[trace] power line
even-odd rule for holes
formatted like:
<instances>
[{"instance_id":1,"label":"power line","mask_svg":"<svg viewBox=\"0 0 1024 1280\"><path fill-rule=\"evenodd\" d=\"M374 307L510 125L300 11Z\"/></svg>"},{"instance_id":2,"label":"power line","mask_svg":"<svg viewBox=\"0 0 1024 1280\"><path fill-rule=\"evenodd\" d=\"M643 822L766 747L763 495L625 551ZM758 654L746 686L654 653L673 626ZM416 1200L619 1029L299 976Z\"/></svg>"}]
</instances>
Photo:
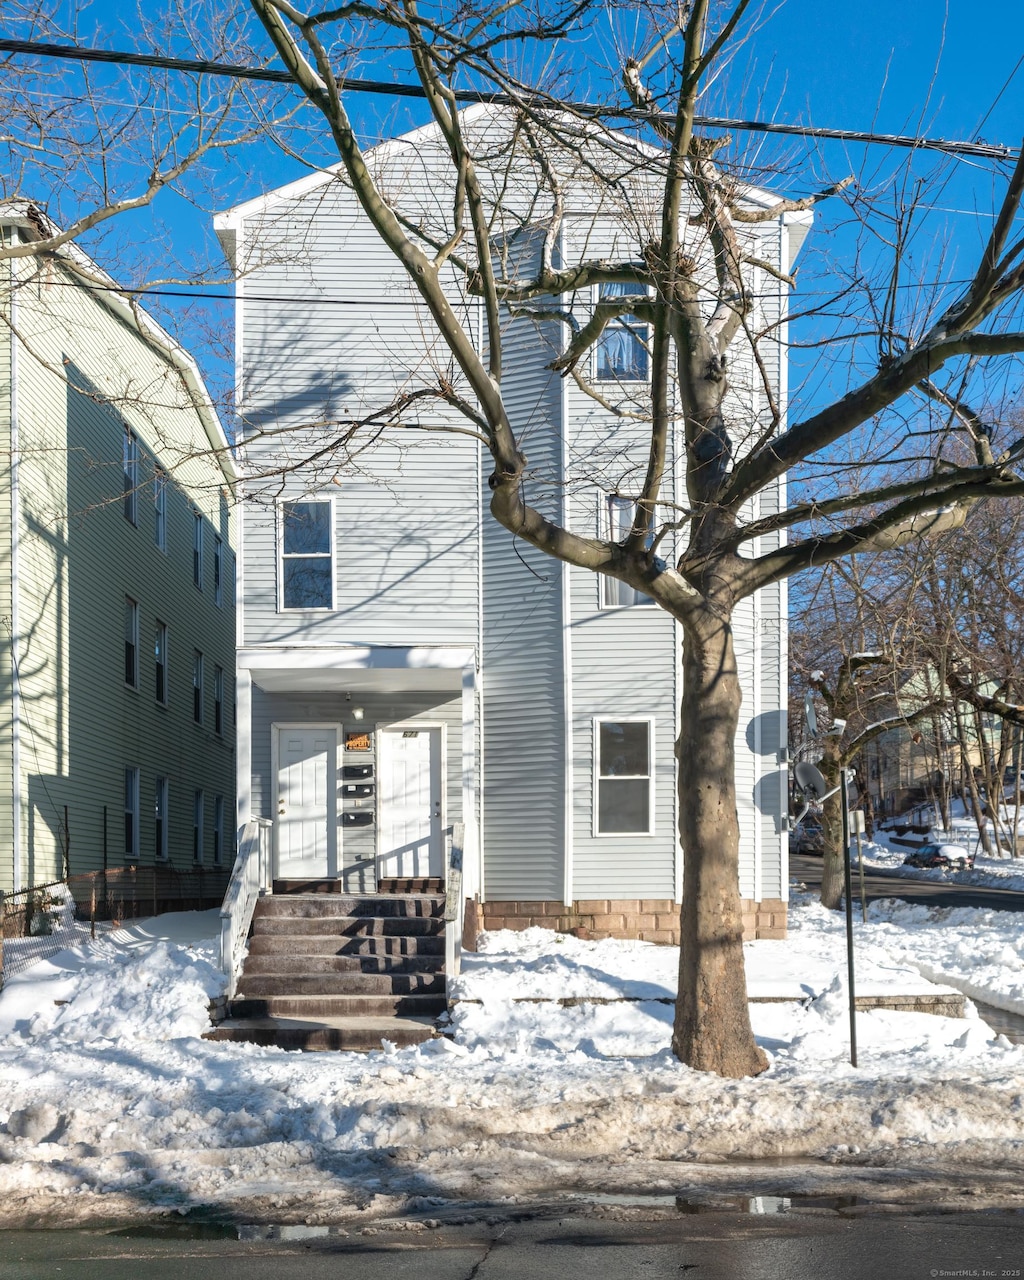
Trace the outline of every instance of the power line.
<instances>
[{"instance_id":1,"label":"power line","mask_svg":"<svg viewBox=\"0 0 1024 1280\"><path fill-rule=\"evenodd\" d=\"M747 120L729 117L697 116L693 121L697 127L823 139L916 150L932 150L951 155L998 160L1016 160L1020 150L1000 144L943 139ZM295 86L294 78L286 71L196 59L180 59L162 55L112 51L79 46L0 38L0 51L61 59L163 69ZM338 86L345 91L422 99L427 96L421 86L340 76ZM596 104L568 102L565 107L585 117L616 119L641 123L670 118L662 114L630 108L606 108ZM550 106L546 99L497 92L462 89L453 91L455 99L465 104L525 105Z\"/></svg>"}]
</instances>

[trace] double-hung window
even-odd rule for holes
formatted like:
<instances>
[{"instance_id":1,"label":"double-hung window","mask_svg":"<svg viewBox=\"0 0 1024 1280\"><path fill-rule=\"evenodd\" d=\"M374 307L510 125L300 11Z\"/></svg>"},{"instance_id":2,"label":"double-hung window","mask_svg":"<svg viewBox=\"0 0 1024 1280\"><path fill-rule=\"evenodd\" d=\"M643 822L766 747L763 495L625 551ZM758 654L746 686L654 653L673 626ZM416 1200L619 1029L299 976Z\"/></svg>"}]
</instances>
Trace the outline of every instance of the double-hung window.
<instances>
[{"instance_id":1,"label":"double-hung window","mask_svg":"<svg viewBox=\"0 0 1024 1280\"><path fill-rule=\"evenodd\" d=\"M283 502L280 508L279 526L281 602L281 609L330 610L334 607L333 505L331 501L304 500Z\"/></svg>"},{"instance_id":2,"label":"double-hung window","mask_svg":"<svg viewBox=\"0 0 1024 1280\"><path fill-rule=\"evenodd\" d=\"M203 860L204 830L204 813L205 799L203 790L195 790L194 794L193 817L193 863L201 864Z\"/></svg>"},{"instance_id":3,"label":"double-hung window","mask_svg":"<svg viewBox=\"0 0 1024 1280\"><path fill-rule=\"evenodd\" d=\"M219 735L223 733L224 680L224 672L220 666L215 666L214 677L214 731Z\"/></svg>"},{"instance_id":4,"label":"double-hung window","mask_svg":"<svg viewBox=\"0 0 1024 1280\"><path fill-rule=\"evenodd\" d=\"M193 510L193 575L194 583L201 591L203 584L203 517L199 511Z\"/></svg>"},{"instance_id":5,"label":"double-hung window","mask_svg":"<svg viewBox=\"0 0 1024 1280\"><path fill-rule=\"evenodd\" d=\"M123 436L123 497L125 518L134 526L137 522L137 506L139 463L139 450L137 437L126 425Z\"/></svg>"},{"instance_id":6,"label":"double-hung window","mask_svg":"<svg viewBox=\"0 0 1024 1280\"><path fill-rule=\"evenodd\" d=\"M193 718L196 723L202 724L203 718L203 698L204 664L203 654L197 649L194 653L193 670Z\"/></svg>"},{"instance_id":7,"label":"double-hung window","mask_svg":"<svg viewBox=\"0 0 1024 1280\"><path fill-rule=\"evenodd\" d=\"M139 769L134 767L124 769L124 856L127 863L134 864L138 862L139 856Z\"/></svg>"},{"instance_id":8,"label":"double-hung window","mask_svg":"<svg viewBox=\"0 0 1024 1280\"><path fill-rule=\"evenodd\" d=\"M635 382L648 380L649 375L649 326L627 312L606 323L595 345L594 376L597 381ZM606 303L622 299L647 300L649 296L643 286L632 282L607 282L598 286L598 301Z\"/></svg>"},{"instance_id":9,"label":"double-hung window","mask_svg":"<svg viewBox=\"0 0 1024 1280\"><path fill-rule=\"evenodd\" d=\"M155 700L162 705L166 705L168 701L168 633L166 624L158 620L155 625L154 644Z\"/></svg>"},{"instance_id":10,"label":"double-hung window","mask_svg":"<svg viewBox=\"0 0 1024 1280\"><path fill-rule=\"evenodd\" d=\"M157 776L155 784L154 806L155 828L155 857L157 861L166 861L169 855L168 795L169 791L168 778L161 776Z\"/></svg>"},{"instance_id":11,"label":"double-hung window","mask_svg":"<svg viewBox=\"0 0 1024 1280\"><path fill-rule=\"evenodd\" d=\"M124 603L124 680L126 685L134 689L138 689L139 675L138 653L139 635L139 612L137 602L126 596Z\"/></svg>"},{"instance_id":12,"label":"double-hung window","mask_svg":"<svg viewBox=\"0 0 1024 1280\"><path fill-rule=\"evenodd\" d=\"M595 762L594 835L619 834L653 834L653 800L652 753L653 720L645 719L594 720Z\"/></svg>"},{"instance_id":13,"label":"double-hung window","mask_svg":"<svg viewBox=\"0 0 1024 1280\"><path fill-rule=\"evenodd\" d=\"M609 494L606 499L605 526L609 540L618 543L623 542L631 530L637 506L631 499ZM602 608L614 608L630 606L650 606L654 604L650 597L627 584L609 576L600 575ZM645 543L649 547L653 539L653 528L649 527Z\"/></svg>"},{"instance_id":14,"label":"double-hung window","mask_svg":"<svg viewBox=\"0 0 1024 1280\"><path fill-rule=\"evenodd\" d=\"M223 543L220 535L214 535L214 556L213 560L214 592L215 603L219 608L223 603Z\"/></svg>"},{"instance_id":15,"label":"double-hung window","mask_svg":"<svg viewBox=\"0 0 1024 1280\"><path fill-rule=\"evenodd\" d=\"M156 547L161 551L166 552L167 548L167 498L168 478L166 473L160 465L155 463L153 479L154 527L154 539Z\"/></svg>"},{"instance_id":16,"label":"double-hung window","mask_svg":"<svg viewBox=\"0 0 1024 1280\"><path fill-rule=\"evenodd\" d=\"M223 864L224 832L224 796L216 795L214 801L213 852L213 864L219 866Z\"/></svg>"}]
</instances>

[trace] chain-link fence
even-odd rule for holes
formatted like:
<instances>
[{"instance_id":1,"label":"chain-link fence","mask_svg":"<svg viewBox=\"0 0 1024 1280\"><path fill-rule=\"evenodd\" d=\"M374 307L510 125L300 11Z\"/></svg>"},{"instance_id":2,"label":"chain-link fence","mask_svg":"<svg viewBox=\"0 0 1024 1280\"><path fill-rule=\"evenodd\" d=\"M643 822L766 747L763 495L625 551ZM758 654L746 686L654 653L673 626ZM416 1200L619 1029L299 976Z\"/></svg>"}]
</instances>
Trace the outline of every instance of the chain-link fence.
<instances>
[{"instance_id":1,"label":"chain-link fence","mask_svg":"<svg viewBox=\"0 0 1024 1280\"><path fill-rule=\"evenodd\" d=\"M128 867L71 876L67 879L0 896L0 984L36 962L89 939L99 929L106 929L124 920L169 911L202 910L221 905L230 873L226 868L196 868L186 871L162 867Z\"/></svg>"}]
</instances>

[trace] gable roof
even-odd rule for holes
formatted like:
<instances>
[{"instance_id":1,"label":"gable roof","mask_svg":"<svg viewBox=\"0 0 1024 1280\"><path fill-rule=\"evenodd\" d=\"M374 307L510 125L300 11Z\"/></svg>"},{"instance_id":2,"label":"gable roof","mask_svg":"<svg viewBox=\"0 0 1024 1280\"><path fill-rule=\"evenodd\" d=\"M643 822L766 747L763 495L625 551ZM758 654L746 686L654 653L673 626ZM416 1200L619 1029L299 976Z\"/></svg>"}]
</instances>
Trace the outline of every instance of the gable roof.
<instances>
[{"instance_id":1,"label":"gable roof","mask_svg":"<svg viewBox=\"0 0 1024 1280\"><path fill-rule=\"evenodd\" d=\"M135 299L123 292L114 279L73 241L68 241L52 253L78 280L80 285L166 359L181 376L190 400L226 480L233 486L240 477L231 448L196 361ZM59 235L61 229L28 199L0 203L0 227L15 227L31 241L40 241Z\"/></svg>"}]
</instances>

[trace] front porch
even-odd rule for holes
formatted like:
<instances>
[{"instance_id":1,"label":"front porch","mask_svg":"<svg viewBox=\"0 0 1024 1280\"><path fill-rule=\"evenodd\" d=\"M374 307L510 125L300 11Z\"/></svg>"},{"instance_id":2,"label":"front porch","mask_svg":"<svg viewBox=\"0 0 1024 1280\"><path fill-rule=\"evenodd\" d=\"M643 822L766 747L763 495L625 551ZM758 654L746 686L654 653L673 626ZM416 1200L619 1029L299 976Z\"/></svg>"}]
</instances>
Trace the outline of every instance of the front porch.
<instances>
[{"instance_id":1,"label":"front porch","mask_svg":"<svg viewBox=\"0 0 1024 1280\"><path fill-rule=\"evenodd\" d=\"M240 650L238 664L238 800L240 825L256 818L272 824L272 874L275 880L333 882L337 893L374 894L387 882L444 878L444 833L455 821L465 825L465 892L478 893L476 676L474 651L451 647L279 646Z\"/></svg>"}]
</instances>

